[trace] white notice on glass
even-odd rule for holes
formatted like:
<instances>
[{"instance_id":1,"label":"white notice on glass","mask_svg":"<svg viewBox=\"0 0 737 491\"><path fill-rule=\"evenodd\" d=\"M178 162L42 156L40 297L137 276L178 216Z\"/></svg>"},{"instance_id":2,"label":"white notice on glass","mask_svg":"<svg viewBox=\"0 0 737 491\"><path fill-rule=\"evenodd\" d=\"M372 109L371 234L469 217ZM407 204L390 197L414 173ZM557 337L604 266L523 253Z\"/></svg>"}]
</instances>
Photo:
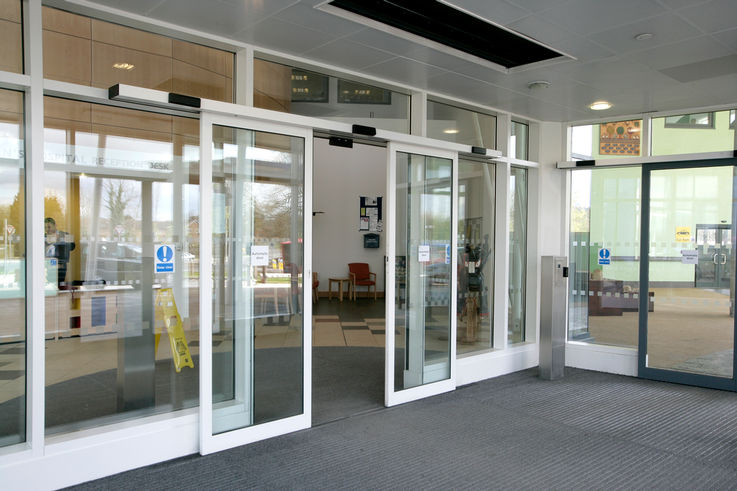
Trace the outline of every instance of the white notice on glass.
<instances>
[{"instance_id":1,"label":"white notice on glass","mask_svg":"<svg viewBox=\"0 0 737 491\"><path fill-rule=\"evenodd\" d=\"M689 264L698 265L698 250L681 250L682 258L682 264Z\"/></svg>"},{"instance_id":2,"label":"white notice on glass","mask_svg":"<svg viewBox=\"0 0 737 491\"><path fill-rule=\"evenodd\" d=\"M418 248L418 262L422 263L426 262L430 262L430 246L428 245L419 245Z\"/></svg>"},{"instance_id":3,"label":"white notice on glass","mask_svg":"<svg viewBox=\"0 0 737 491\"><path fill-rule=\"evenodd\" d=\"M269 258L269 247L267 244L266 246L260 245L259 246L253 245L251 248L251 266L268 266Z\"/></svg>"}]
</instances>

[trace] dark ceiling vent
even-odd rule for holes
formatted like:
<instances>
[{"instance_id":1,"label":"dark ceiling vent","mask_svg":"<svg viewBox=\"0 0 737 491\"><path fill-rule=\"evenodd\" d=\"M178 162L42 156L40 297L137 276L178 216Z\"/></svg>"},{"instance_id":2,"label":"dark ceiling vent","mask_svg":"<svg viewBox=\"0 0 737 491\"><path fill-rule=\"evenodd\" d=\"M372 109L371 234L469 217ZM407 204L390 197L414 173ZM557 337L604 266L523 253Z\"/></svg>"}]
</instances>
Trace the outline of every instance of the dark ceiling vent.
<instances>
[{"instance_id":1,"label":"dark ceiling vent","mask_svg":"<svg viewBox=\"0 0 737 491\"><path fill-rule=\"evenodd\" d=\"M564 55L508 30L497 26L438 1L420 0L332 0L330 5L430 40L502 66L508 69L556 58Z\"/></svg>"}]
</instances>

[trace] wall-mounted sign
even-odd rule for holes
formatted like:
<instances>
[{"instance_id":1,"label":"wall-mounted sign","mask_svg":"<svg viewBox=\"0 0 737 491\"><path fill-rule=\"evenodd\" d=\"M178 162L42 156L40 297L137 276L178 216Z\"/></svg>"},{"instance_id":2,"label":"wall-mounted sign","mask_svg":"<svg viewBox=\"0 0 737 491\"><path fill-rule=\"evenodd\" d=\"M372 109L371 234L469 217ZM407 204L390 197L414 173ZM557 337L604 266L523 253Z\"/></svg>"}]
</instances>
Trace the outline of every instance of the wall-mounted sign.
<instances>
[{"instance_id":1,"label":"wall-mounted sign","mask_svg":"<svg viewBox=\"0 0 737 491\"><path fill-rule=\"evenodd\" d=\"M161 244L156 247L155 256L155 273L170 273L174 272L174 250L172 246L164 244Z\"/></svg>"},{"instance_id":2,"label":"wall-mounted sign","mask_svg":"<svg viewBox=\"0 0 737 491\"><path fill-rule=\"evenodd\" d=\"M268 266L269 262L269 245L252 245L251 248L251 266Z\"/></svg>"},{"instance_id":3,"label":"wall-mounted sign","mask_svg":"<svg viewBox=\"0 0 737 491\"><path fill-rule=\"evenodd\" d=\"M690 227L676 227L676 242L690 242L691 238L691 234Z\"/></svg>"},{"instance_id":4,"label":"wall-mounted sign","mask_svg":"<svg viewBox=\"0 0 737 491\"><path fill-rule=\"evenodd\" d=\"M601 248L598 252L598 264L601 265L607 265L611 264L611 253L610 249L605 248Z\"/></svg>"},{"instance_id":5,"label":"wall-mounted sign","mask_svg":"<svg viewBox=\"0 0 737 491\"><path fill-rule=\"evenodd\" d=\"M698 250L681 250L682 259L682 264L687 264L698 265Z\"/></svg>"},{"instance_id":6,"label":"wall-mounted sign","mask_svg":"<svg viewBox=\"0 0 737 491\"><path fill-rule=\"evenodd\" d=\"M430 246L428 245L419 245L418 248L418 262L422 263L429 262L430 262Z\"/></svg>"}]
</instances>

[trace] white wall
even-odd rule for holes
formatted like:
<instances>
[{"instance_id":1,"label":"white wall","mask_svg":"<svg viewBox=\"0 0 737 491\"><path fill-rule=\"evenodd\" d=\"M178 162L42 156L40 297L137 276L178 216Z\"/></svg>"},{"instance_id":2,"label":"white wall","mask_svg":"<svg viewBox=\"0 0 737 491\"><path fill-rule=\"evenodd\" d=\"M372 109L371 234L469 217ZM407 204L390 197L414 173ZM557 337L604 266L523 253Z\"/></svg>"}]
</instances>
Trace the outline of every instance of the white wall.
<instances>
[{"instance_id":1,"label":"white wall","mask_svg":"<svg viewBox=\"0 0 737 491\"><path fill-rule=\"evenodd\" d=\"M313 199L313 211L324 211L313 217L313 270L318 273L320 291L328 291L328 277L348 277L348 262L366 262L377 275L377 291L384 291L384 277L385 231L380 233L380 249L363 249L364 231L359 231L360 196L383 197L383 213L386 214L386 179L387 151L383 147L355 144L352 149L332 146L324 138L316 138L314 142Z\"/></svg>"},{"instance_id":2,"label":"white wall","mask_svg":"<svg viewBox=\"0 0 737 491\"><path fill-rule=\"evenodd\" d=\"M566 223L565 182L566 176L565 171L556 168L556 163L565 159L563 144L563 138L565 126L559 123L544 122L539 124L540 137L541 141L539 159L540 218L539 255L552 255L567 256L565 233Z\"/></svg>"}]
</instances>

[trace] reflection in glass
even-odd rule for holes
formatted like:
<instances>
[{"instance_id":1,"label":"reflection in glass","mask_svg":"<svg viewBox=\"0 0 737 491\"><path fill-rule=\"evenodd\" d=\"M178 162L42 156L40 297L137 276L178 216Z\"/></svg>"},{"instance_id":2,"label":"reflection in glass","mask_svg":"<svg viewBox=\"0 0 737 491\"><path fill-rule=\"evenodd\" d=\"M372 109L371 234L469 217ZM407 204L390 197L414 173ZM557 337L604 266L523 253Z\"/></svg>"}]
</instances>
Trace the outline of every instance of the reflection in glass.
<instances>
[{"instance_id":1,"label":"reflection in glass","mask_svg":"<svg viewBox=\"0 0 737 491\"><path fill-rule=\"evenodd\" d=\"M401 390L446 379L450 377L451 263L452 160L397 152L396 175L396 258L395 313L396 317L395 368L395 390Z\"/></svg>"},{"instance_id":2,"label":"reflection in glass","mask_svg":"<svg viewBox=\"0 0 737 491\"><path fill-rule=\"evenodd\" d=\"M26 437L26 303L25 292L26 288L24 178L24 154L23 93L0 89L0 168L0 219L2 247L0 258L0 308L3 318L0 329L0 447L25 441Z\"/></svg>"},{"instance_id":3,"label":"reflection in glass","mask_svg":"<svg viewBox=\"0 0 737 491\"><path fill-rule=\"evenodd\" d=\"M599 159L640 156L644 153L639 142L642 124L642 120L630 120L588 125L575 126L571 128L571 157L575 160Z\"/></svg>"},{"instance_id":4,"label":"reflection in glass","mask_svg":"<svg viewBox=\"0 0 737 491\"><path fill-rule=\"evenodd\" d=\"M649 307L647 317L647 367L729 378L733 376L734 316L733 308L734 290L734 245L732 239L735 227L733 220L735 172L733 166L707 167L653 170L650 175L650 193L648 273ZM692 259L688 259L688 251L693 251Z\"/></svg>"},{"instance_id":5,"label":"reflection in glass","mask_svg":"<svg viewBox=\"0 0 737 491\"><path fill-rule=\"evenodd\" d=\"M655 118L651 120L651 142L652 155L665 155L729 151L735 149L734 109L715 112L692 114Z\"/></svg>"},{"instance_id":6,"label":"reflection in glass","mask_svg":"<svg viewBox=\"0 0 737 491\"><path fill-rule=\"evenodd\" d=\"M45 78L97 87L108 88L119 83L228 102L233 102L234 53L229 52L136 29L48 7L43 7L43 66Z\"/></svg>"},{"instance_id":7,"label":"reflection in glass","mask_svg":"<svg viewBox=\"0 0 737 491\"><path fill-rule=\"evenodd\" d=\"M571 192L568 335L568 339L583 342L636 348L638 337L640 255L641 167L617 167L613 168L576 170L571 175ZM609 249L611 256L610 264L599 264L598 255L601 248Z\"/></svg>"},{"instance_id":8,"label":"reflection in glass","mask_svg":"<svg viewBox=\"0 0 737 491\"><path fill-rule=\"evenodd\" d=\"M0 70L16 73L23 73L23 67L22 4L21 0L3 0L0 3L0 43L2 56L0 56Z\"/></svg>"},{"instance_id":9,"label":"reflection in glass","mask_svg":"<svg viewBox=\"0 0 737 491\"><path fill-rule=\"evenodd\" d=\"M529 126L523 123L512 121L511 127L510 156L517 159L528 160L529 138Z\"/></svg>"},{"instance_id":10,"label":"reflection in glass","mask_svg":"<svg viewBox=\"0 0 737 491\"><path fill-rule=\"evenodd\" d=\"M492 324L493 316L493 283L495 195L495 167L487 163L467 160L459 160L459 198L458 251L457 355L487 349L493 348Z\"/></svg>"},{"instance_id":11,"label":"reflection in glass","mask_svg":"<svg viewBox=\"0 0 737 491\"><path fill-rule=\"evenodd\" d=\"M525 300L526 288L527 244L526 240L527 236L527 169L512 167L510 174L510 191L509 222L510 226L509 235L509 285L508 344L520 343L525 341L525 312L526 304Z\"/></svg>"},{"instance_id":12,"label":"reflection in glass","mask_svg":"<svg viewBox=\"0 0 737 491\"><path fill-rule=\"evenodd\" d=\"M430 100L427 101L427 137L464 144L492 149L496 148L496 117L494 116Z\"/></svg>"},{"instance_id":13,"label":"reflection in glass","mask_svg":"<svg viewBox=\"0 0 737 491\"><path fill-rule=\"evenodd\" d=\"M217 126L213 130L213 320L213 434L301 414L303 410L302 390L303 382L303 238L304 138Z\"/></svg>"},{"instance_id":14,"label":"reflection in glass","mask_svg":"<svg viewBox=\"0 0 737 491\"><path fill-rule=\"evenodd\" d=\"M410 133L410 99L409 95L359 82L342 79L260 59L254 59L254 107L302 115L348 122L404 133ZM307 80L298 80L306 76Z\"/></svg>"},{"instance_id":15,"label":"reflection in glass","mask_svg":"<svg viewBox=\"0 0 737 491\"><path fill-rule=\"evenodd\" d=\"M108 424L122 420L195 406L198 401L199 256L198 239L199 220L198 163L197 151L199 135L197 120L45 97L44 145L45 179L46 351L46 433L56 433Z\"/></svg>"}]
</instances>

